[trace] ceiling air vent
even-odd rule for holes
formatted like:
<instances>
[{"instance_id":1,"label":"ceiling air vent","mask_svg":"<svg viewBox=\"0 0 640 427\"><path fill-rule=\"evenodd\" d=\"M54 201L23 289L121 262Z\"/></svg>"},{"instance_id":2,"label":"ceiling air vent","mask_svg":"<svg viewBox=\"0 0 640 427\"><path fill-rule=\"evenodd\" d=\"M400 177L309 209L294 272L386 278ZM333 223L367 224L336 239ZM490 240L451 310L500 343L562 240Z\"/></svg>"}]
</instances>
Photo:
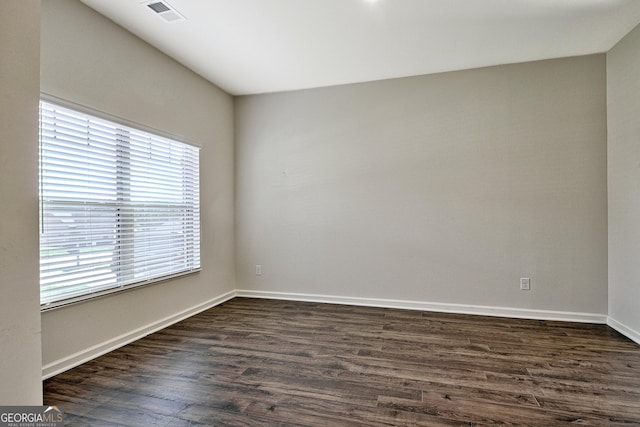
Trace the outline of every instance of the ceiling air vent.
<instances>
[{"instance_id":1,"label":"ceiling air vent","mask_svg":"<svg viewBox=\"0 0 640 427\"><path fill-rule=\"evenodd\" d=\"M145 2L144 4L165 20L169 22L173 22L187 19L174 8L165 1L152 1L150 2Z\"/></svg>"}]
</instances>

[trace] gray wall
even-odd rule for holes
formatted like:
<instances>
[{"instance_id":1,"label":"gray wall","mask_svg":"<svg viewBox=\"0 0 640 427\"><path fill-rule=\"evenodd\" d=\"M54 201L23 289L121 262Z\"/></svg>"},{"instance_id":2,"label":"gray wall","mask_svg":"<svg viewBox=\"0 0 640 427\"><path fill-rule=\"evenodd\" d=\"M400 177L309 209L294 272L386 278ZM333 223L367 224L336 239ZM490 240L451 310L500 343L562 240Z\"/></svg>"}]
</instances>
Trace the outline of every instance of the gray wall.
<instances>
[{"instance_id":1,"label":"gray wall","mask_svg":"<svg viewBox=\"0 0 640 427\"><path fill-rule=\"evenodd\" d=\"M285 93L241 97L236 99L236 274L240 290L406 300L588 313L607 315L606 85L604 54ZM532 291L519 291L520 276L532 278ZM263 276L255 276L254 265L262 264Z\"/></svg>"},{"instance_id":2,"label":"gray wall","mask_svg":"<svg viewBox=\"0 0 640 427\"><path fill-rule=\"evenodd\" d=\"M41 53L42 91L188 139L201 146L201 186L202 272L185 277L100 299L42 313L42 352L45 371L59 368L106 349L104 343L115 344L155 325L209 301L235 288L234 265L233 126L233 98L227 94L76 0L42 1ZM29 196L36 200L37 192Z\"/></svg>"},{"instance_id":3,"label":"gray wall","mask_svg":"<svg viewBox=\"0 0 640 427\"><path fill-rule=\"evenodd\" d=\"M38 256L38 129L40 0L2 2L3 9L0 15L0 289L2 293L0 300L0 405L40 405L42 401L40 374L41 361Z\"/></svg>"},{"instance_id":4,"label":"gray wall","mask_svg":"<svg viewBox=\"0 0 640 427\"><path fill-rule=\"evenodd\" d=\"M617 44L607 55L608 156L609 240L609 316L617 322L617 326L640 343L640 78L640 27L637 27Z\"/></svg>"}]
</instances>

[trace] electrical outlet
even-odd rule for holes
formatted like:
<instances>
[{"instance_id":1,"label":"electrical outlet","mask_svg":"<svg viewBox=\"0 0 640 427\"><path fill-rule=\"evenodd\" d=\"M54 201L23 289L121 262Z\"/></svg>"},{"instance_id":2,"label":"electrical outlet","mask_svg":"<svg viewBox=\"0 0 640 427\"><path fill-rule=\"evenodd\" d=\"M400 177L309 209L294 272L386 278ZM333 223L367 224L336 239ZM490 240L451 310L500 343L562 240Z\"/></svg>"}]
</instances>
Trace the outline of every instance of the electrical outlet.
<instances>
[{"instance_id":1,"label":"electrical outlet","mask_svg":"<svg viewBox=\"0 0 640 427\"><path fill-rule=\"evenodd\" d=\"M260 265L255 265L255 272L256 276L261 276L262 274L262 266Z\"/></svg>"},{"instance_id":2,"label":"electrical outlet","mask_svg":"<svg viewBox=\"0 0 640 427\"><path fill-rule=\"evenodd\" d=\"M523 290L530 290L530 278L520 278L520 289Z\"/></svg>"}]
</instances>

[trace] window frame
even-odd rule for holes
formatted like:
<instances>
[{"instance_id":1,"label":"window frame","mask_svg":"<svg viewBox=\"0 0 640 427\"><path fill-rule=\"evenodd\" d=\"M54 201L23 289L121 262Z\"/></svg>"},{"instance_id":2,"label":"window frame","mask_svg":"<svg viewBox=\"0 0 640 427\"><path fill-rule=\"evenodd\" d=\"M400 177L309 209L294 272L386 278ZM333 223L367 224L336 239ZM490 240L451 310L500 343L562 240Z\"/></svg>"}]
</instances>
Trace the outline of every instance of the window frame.
<instances>
[{"instance_id":1,"label":"window frame","mask_svg":"<svg viewBox=\"0 0 640 427\"><path fill-rule=\"evenodd\" d=\"M88 292L82 295L74 296L56 301L42 303L41 277L39 273L40 307L42 312L107 296L113 294L161 283L176 278L199 273L202 269L202 201L200 195L201 184L200 167L200 158L198 154L198 245L198 254L199 266L189 270L172 273L148 279L143 279L130 283L92 292ZM186 138L179 136L129 120L43 92L41 92L39 100L84 114L128 128L170 140L196 148L200 154L202 147L198 144L194 143ZM43 221L42 194L42 179L41 175L42 165L40 150L41 144L39 131L38 141L39 161L38 169L39 177L38 202L39 220L39 250L40 252ZM39 252L39 264L42 256ZM38 124L40 129L40 118Z\"/></svg>"}]
</instances>

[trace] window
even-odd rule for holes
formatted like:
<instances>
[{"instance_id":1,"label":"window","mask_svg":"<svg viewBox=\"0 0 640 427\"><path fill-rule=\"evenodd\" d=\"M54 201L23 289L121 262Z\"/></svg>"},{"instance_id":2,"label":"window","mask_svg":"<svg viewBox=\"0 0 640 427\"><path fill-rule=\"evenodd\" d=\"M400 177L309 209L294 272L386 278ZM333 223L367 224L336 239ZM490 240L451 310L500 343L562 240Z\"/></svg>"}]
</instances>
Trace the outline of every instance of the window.
<instances>
[{"instance_id":1,"label":"window","mask_svg":"<svg viewBox=\"0 0 640 427\"><path fill-rule=\"evenodd\" d=\"M40 286L41 303L44 309L199 270L200 263L199 180L199 151L196 147L45 101L40 101Z\"/></svg>"}]
</instances>

